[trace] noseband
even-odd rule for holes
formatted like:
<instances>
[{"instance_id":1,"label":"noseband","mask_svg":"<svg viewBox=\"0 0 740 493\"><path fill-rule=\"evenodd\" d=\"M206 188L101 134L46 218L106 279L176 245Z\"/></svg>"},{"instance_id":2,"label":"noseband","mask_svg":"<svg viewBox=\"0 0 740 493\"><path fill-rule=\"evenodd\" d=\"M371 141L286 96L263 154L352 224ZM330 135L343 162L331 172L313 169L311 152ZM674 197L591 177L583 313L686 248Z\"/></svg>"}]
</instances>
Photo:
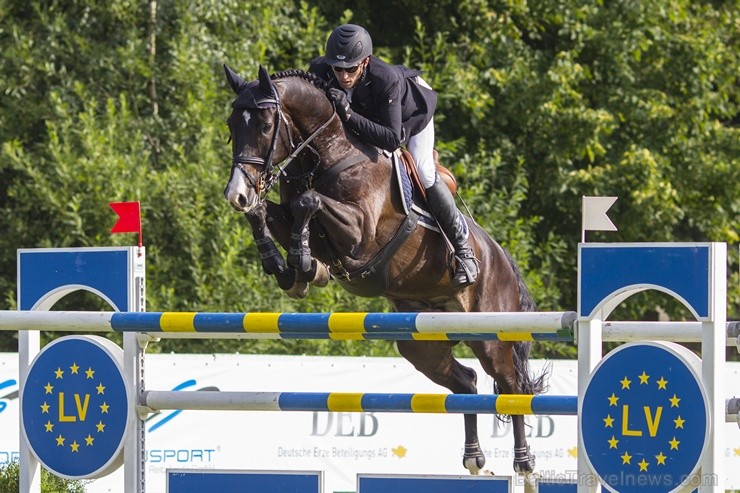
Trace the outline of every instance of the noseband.
<instances>
[{"instance_id":1,"label":"noseband","mask_svg":"<svg viewBox=\"0 0 740 493\"><path fill-rule=\"evenodd\" d=\"M277 180L280 175L288 176L284 171L290 163L329 125L336 115L336 109L332 104L333 112L329 119L318 128L305 140L299 146L295 146L290 127L283 113L279 99L276 94L275 99L259 101L262 103L271 103L275 105L277 114L277 119L269 150L266 157L247 156L235 155L232 160L232 176L235 168L243 173L262 200ZM281 123L285 124L291 151L290 155L283 161L276 171L273 162L273 156L276 149ZM246 165L250 165L262 168L256 181L247 171Z\"/></svg>"}]
</instances>

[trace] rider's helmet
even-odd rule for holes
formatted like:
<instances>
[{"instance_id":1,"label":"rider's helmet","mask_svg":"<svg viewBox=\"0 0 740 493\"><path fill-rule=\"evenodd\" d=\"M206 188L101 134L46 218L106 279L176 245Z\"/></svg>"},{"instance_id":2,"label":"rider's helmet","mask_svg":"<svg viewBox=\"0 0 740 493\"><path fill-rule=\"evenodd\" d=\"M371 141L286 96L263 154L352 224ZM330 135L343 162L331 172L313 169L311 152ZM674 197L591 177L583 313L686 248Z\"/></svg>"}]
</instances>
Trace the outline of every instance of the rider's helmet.
<instances>
[{"instance_id":1,"label":"rider's helmet","mask_svg":"<svg viewBox=\"0 0 740 493\"><path fill-rule=\"evenodd\" d=\"M363 27L352 24L345 24L336 28L330 36L327 42L325 57L328 64L336 67L347 68L358 65L361 61L372 54L372 41L370 35Z\"/></svg>"}]
</instances>

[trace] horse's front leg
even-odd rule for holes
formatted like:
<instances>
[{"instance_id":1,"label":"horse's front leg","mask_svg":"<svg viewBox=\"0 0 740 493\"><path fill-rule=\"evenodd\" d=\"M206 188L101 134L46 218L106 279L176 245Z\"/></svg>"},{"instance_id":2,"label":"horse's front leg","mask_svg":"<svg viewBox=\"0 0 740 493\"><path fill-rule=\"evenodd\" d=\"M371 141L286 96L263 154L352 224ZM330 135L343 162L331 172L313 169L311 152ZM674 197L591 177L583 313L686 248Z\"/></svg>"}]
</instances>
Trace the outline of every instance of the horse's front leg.
<instances>
[{"instance_id":1,"label":"horse's front leg","mask_svg":"<svg viewBox=\"0 0 740 493\"><path fill-rule=\"evenodd\" d=\"M251 227L254 239L261 257L261 261L263 269L266 274L275 276L279 286L282 290L287 291L291 289L295 283L295 273L294 269L287 266L283 257L269 233L266 226L266 209L264 205L244 214Z\"/></svg>"},{"instance_id":2,"label":"horse's front leg","mask_svg":"<svg viewBox=\"0 0 740 493\"><path fill-rule=\"evenodd\" d=\"M289 265L295 267L300 275L302 275L307 279L313 279L316 273L317 265L316 260L312 257L309 242L310 231L309 230L309 222L314 215L321 209L322 203L321 196L317 193L313 191L307 191L291 202L290 206L294 219L292 227L287 260Z\"/></svg>"}]
</instances>

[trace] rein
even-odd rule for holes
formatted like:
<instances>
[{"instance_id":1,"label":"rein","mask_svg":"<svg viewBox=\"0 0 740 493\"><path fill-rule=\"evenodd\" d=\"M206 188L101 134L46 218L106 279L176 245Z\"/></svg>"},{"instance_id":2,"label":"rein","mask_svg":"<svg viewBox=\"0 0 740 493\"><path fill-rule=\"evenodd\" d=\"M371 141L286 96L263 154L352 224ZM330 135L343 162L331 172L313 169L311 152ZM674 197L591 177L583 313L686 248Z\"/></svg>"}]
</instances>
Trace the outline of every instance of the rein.
<instances>
[{"instance_id":1,"label":"rein","mask_svg":"<svg viewBox=\"0 0 740 493\"><path fill-rule=\"evenodd\" d=\"M277 123L271 141L271 146L266 158L235 156L232 161L232 167L240 170L254 187L262 201L280 175L288 176L285 170L290 164L333 120L336 115L336 108L332 105L333 112L329 119L313 132L309 137L296 147L293 142L292 133L289 125L283 113L279 99L272 100L277 106ZM275 173L275 167L272 162L273 156L276 149L281 123L284 123L288 134L288 139L292 152L281 164ZM254 165L263 167L256 183L247 172L243 165ZM312 176L316 170L316 167L305 175Z\"/></svg>"}]
</instances>

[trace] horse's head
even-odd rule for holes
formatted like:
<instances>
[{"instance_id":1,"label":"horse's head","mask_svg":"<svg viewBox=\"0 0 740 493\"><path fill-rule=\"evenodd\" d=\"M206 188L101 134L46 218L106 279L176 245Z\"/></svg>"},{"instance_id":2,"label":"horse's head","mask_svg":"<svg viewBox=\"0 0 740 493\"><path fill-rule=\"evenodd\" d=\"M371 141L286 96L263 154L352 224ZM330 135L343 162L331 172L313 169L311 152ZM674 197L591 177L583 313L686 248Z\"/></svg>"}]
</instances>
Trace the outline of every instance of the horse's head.
<instances>
[{"instance_id":1,"label":"horse's head","mask_svg":"<svg viewBox=\"0 0 740 493\"><path fill-rule=\"evenodd\" d=\"M248 212L257 206L288 163L302 151L306 145L328 125L333 118L311 113L311 102L300 94L286 94L284 83L279 87L271 79L264 67L260 67L257 80L247 83L228 67L224 65L227 79L237 96L232 105L233 111L227 121L232 145L232 167L229 181L223 194L236 211ZM322 113L330 112L332 107L323 94L311 84L302 84L310 87L310 96L324 104ZM299 121L293 106L300 106L307 122ZM317 118L324 118L324 125L314 123ZM308 136L304 135L310 126L312 133ZM283 167L278 169L275 165L284 161ZM299 145L294 144L294 134Z\"/></svg>"},{"instance_id":2,"label":"horse's head","mask_svg":"<svg viewBox=\"0 0 740 493\"><path fill-rule=\"evenodd\" d=\"M260 194L270 186L274 176L272 170L274 162L285 158L283 147L278 149L281 115L278 92L264 68L260 67L258 80L247 83L225 64L226 77L237 96L232 105L233 111L227 121L229 127L232 146L232 167L230 179L223 194L235 210L247 212L255 207L260 202Z\"/></svg>"}]
</instances>

